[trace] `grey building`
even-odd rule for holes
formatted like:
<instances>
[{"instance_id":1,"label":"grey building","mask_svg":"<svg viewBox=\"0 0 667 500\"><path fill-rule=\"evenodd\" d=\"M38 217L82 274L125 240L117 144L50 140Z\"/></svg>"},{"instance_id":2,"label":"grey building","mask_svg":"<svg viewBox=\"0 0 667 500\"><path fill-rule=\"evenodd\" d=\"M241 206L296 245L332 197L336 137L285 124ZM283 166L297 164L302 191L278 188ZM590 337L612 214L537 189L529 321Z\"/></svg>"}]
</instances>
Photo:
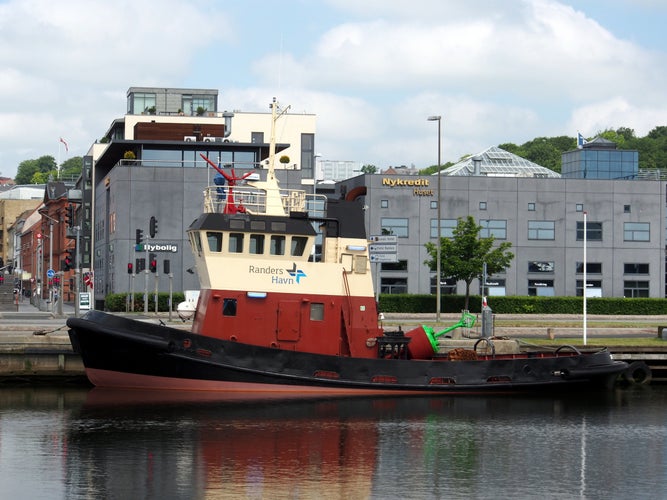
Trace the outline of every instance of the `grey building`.
<instances>
[{"instance_id":1,"label":"grey building","mask_svg":"<svg viewBox=\"0 0 667 500\"><path fill-rule=\"evenodd\" d=\"M473 216L482 227L482 236L492 235L499 241L510 241L515 258L507 272L488 278L488 295L542 295L573 296L583 294L583 265L584 213L586 213L588 296L625 297L665 297L665 184L659 181L629 180L593 180L548 178L539 170L510 177L494 176L492 165L484 166L485 156L482 152L476 176L472 165L468 175L442 175L441 180L441 236L450 236L459 217ZM435 275L424 263L428 258L424 244L437 239L437 178L432 176L363 175L341 182L340 190L347 197L360 199L366 207L366 223L370 235L393 234L398 238L398 262L376 263L381 293L435 293ZM443 279L442 294L464 293L464 283ZM480 283L473 283L473 290L481 292Z\"/></svg>"}]
</instances>

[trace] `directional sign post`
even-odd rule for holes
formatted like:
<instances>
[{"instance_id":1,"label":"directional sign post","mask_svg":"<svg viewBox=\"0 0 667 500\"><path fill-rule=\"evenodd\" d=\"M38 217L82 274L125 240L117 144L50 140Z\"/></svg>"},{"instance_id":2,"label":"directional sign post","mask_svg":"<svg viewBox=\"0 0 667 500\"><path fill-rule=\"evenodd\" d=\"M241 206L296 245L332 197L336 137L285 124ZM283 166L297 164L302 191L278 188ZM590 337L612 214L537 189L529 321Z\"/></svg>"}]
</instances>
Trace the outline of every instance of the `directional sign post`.
<instances>
[{"instance_id":1,"label":"directional sign post","mask_svg":"<svg viewBox=\"0 0 667 500\"><path fill-rule=\"evenodd\" d=\"M369 239L369 254L370 262L376 264L376 301L379 301L379 295L380 283L378 263L385 263L398 262L397 253L397 242L398 240L396 235L372 235Z\"/></svg>"}]
</instances>

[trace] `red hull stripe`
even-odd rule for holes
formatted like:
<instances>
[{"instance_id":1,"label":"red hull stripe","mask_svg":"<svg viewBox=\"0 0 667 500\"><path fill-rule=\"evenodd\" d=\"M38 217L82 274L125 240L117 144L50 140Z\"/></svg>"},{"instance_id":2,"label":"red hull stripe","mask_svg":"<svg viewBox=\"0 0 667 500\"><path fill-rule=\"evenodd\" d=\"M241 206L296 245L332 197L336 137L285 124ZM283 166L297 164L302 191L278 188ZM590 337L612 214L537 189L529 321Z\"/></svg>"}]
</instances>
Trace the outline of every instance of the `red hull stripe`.
<instances>
[{"instance_id":1,"label":"red hull stripe","mask_svg":"<svg viewBox=\"0 0 667 500\"><path fill-rule=\"evenodd\" d=\"M86 368L86 373L92 384L98 387L138 389L201 391L254 394L269 394L289 396L301 396L306 397L315 395L330 396L378 395L401 394L437 394L441 391L397 390L313 387L307 386L251 383L188 379L135 374L90 368ZM452 391L443 390L441 394L450 393Z\"/></svg>"}]
</instances>

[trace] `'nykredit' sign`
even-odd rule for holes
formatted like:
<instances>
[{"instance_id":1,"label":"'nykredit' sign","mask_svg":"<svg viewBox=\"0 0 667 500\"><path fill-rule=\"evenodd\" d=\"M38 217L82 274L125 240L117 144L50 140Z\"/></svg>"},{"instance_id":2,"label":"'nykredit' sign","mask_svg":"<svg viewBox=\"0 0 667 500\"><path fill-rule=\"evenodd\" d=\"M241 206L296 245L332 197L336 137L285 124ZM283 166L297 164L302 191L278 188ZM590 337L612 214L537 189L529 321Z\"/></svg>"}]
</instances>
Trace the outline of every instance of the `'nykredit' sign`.
<instances>
[{"instance_id":1,"label":"'nykredit' sign","mask_svg":"<svg viewBox=\"0 0 667 500\"><path fill-rule=\"evenodd\" d=\"M434 196L435 194L434 189L428 189L429 185L429 179L421 178L408 179L383 177L382 180L382 186L388 186L392 188L397 187L407 187L413 189L413 196Z\"/></svg>"},{"instance_id":2,"label":"'nykredit' sign","mask_svg":"<svg viewBox=\"0 0 667 500\"><path fill-rule=\"evenodd\" d=\"M163 252L178 253L178 244L166 243L159 244L157 243L145 243L143 244L135 245L135 251L140 252Z\"/></svg>"}]
</instances>

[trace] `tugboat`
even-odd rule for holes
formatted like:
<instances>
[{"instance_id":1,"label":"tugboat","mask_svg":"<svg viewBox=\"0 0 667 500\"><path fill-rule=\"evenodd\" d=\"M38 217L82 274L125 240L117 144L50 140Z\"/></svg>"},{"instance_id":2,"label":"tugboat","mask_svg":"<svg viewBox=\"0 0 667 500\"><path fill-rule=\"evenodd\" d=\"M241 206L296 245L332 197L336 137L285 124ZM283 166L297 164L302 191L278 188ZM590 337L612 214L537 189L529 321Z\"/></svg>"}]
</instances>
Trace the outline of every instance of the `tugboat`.
<instances>
[{"instance_id":1,"label":"tugboat","mask_svg":"<svg viewBox=\"0 0 667 500\"><path fill-rule=\"evenodd\" d=\"M546 389L608 387L628 365L614 360L606 349L584 352L570 346L525 350L514 340L481 338L466 346L453 348L441 333L422 325L407 331L386 331L380 324L374 292L362 204L354 200L338 200L280 188L274 170L276 120L280 117L274 98L268 168L264 180L255 180L209 163L218 173L219 182L204 191L204 211L187 230L200 283L200 292L190 331L139 321L94 310L66 320L73 349L81 354L88 378L95 386L143 389L216 391L235 394L283 396L392 395L535 391ZM321 254L315 253L317 232L321 231Z\"/></svg>"}]
</instances>

